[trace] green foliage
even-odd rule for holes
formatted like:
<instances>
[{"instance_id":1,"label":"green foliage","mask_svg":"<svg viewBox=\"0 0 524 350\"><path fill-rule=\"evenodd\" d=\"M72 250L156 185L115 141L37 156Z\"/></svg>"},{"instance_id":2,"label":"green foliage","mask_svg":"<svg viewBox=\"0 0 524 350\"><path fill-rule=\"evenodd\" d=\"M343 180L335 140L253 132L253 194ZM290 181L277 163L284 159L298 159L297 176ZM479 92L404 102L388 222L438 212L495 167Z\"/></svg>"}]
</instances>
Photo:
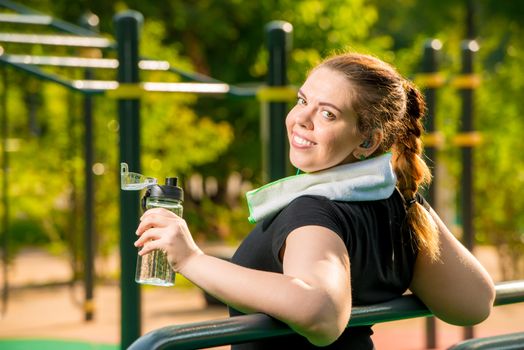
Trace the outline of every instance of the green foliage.
<instances>
[{"instance_id":1,"label":"green foliage","mask_svg":"<svg viewBox=\"0 0 524 350\"><path fill-rule=\"evenodd\" d=\"M522 69L523 48L510 44L507 48L507 53L503 61L498 62L492 71L485 72L483 88L479 90L479 126L484 131L485 141L478 151L477 160L478 173L476 187L476 192L478 196L477 217L478 234L483 241L494 243L509 256L513 257L503 271L505 278L517 278L524 273L522 258L524 251L524 218L521 214L524 210L524 202L520 193L524 187L524 161L520 155L524 152L524 140L521 134L524 129L524 120L521 115L524 108L524 102L520 96L524 90L524 79L522 75L516 73Z\"/></svg>"}]
</instances>

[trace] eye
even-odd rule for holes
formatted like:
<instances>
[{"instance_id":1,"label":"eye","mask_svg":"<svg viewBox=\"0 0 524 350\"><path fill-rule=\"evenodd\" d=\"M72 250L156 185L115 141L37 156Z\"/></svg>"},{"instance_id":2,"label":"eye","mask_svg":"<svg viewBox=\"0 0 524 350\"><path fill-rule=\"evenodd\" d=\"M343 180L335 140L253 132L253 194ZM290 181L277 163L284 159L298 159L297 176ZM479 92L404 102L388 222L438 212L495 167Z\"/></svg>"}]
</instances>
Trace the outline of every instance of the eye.
<instances>
[{"instance_id":1,"label":"eye","mask_svg":"<svg viewBox=\"0 0 524 350\"><path fill-rule=\"evenodd\" d=\"M336 119L336 115L329 111L325 110L324 109L321 113L324 118L328 120L332 120Z\"/></svg>"},{"instance_id":2,"label":"eye","mask_svg":"<svg viewBox=\"0 0 524 350\"><path fill-rule=\"evenodd\" d=\"M299 96L298 95L296 104L299 105L306 105L307 103L305 99L303 97Z\"/></svg>"}]
</instances>

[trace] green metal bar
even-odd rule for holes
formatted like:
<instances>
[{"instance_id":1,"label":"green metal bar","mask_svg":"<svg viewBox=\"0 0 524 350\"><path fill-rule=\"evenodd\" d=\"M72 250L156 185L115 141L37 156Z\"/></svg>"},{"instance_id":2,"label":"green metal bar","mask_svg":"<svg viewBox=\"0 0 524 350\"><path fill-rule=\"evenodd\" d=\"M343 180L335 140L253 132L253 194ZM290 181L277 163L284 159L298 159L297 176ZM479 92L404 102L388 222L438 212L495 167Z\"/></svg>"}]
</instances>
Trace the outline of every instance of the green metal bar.
<instances>
[{"instance_id":1,"label":"green metal bar","mask_svg":"<svg viewBox=\"0 0 524 350\"><path fill-rule=\"evenodd\" d=\"M454 345L447 350L522 350L524 347L524 332L519 332L517 333L513 333L473 339L467 340Z\"/></svg>"},{"instance_id":2,"label":"green metal bar","mask_svg":"<svg viewBox=\"0 0 524 350\"><path fill-rule=\"evenodd\" d=\"M1 231L2 243L2 264L3 270L2 293L2 307L1 312L2 318L7 312L7 308L9 292L8 266L10 257L9 244L9 196L8 177L9 165L8 142L8 101L8 74L6 65L1 67L2 79L1 118L0 124L1 130L2 162L2 227Z\"/></svg>"},{"instance_id":3,"label":"green metal bar","mask_svg":"<svg viewBox=\"0 0 524 350\"><path fill-rule=\"evenodd\" d=\"M436 39L429 39L424 44L424 49L422 63L422 73L430 75L435 74L439 68L439 55L442 45L440 41ZM427 106L427 112L425 120L425 131L430 134L433 134L436 130L436 116L437 96L438 86L426 86L423 91L424 93ZM429 160L432 171L432 184L425 197L434 207L436 204L436 188L438 188L438 175L435 169L437 165L436 160L437 162L436 156L437 148L435 144L431 144L424 147L424 152L427 160Z\"/></svg>"},{"instance_id":4,"label":"green metal bar","mask_svg":"<svg viewBox=\"0 0 524 350\"><path fill-rule=\"evenodd\" d=\"M425 42L422 64L422 72L426 74L435 74L438 70L438 53L443 45L437 39L430 39ZM425 98L427 105L427 113L425 121L425 129L427 133L432 134L436 131L435 128L436 104L437 100L437 87L429 86L424 89ZM436 171L436 156L437 150L435 145L424 146L424 152L427 160L431 161L432 177L432 182L426 194L426 198L432 206L436 206L436 190L438 182L438 176ZM436 329L436 322L434 317L428 317L425 322L426 340L426 348L431 349L436 348L437 344Z\"/></svg>"},{"instance_id":5,"label":"green metal bar","mask_svg":"<svg viewBox=\"0 0 524 350\"><path fill-rule=\"evenodd\" d=\"M58 35L36 34L5 33L0 33L0 42L24 44L34 44L54 46L86 47L97 48L111 48L114 44L109 39L98 37L79 36L71 35Z\"/></svg>"},{"instance_id":6,"label":"green metal bar","mask_svg":"<svg viewBox=\"0 0 524 350\"><path fill-rule=\"evenodd\" d=\"M473 146L469 145L465 145L461 147L462 149L462 175L461 179L462 199L462 209L463 239L465 245L469 250L473 250L474 246L474 239L473 216L474 211L473 198ZM460 89L460 94L462 99L461 122L461 132L466 134L474 130L474 87L464 87ZM470 75L474 72L473 65L474 54L478 49L478 44L473 40L466 40L461 43L462 61L462 74L466 76Z\"/></svg>"},{"instance_id":7,"label":"green metal bar","mask_svg":"<svg viewBox=\"0 0 524 350\"><path fill-rule=\"evenodd\" d=\"M285 120L287 113L287 103L283 102L270 102L265 106L266 112L263 116L262 138L263 142L263 159L264 175L267 181L273 181L287 176L288 163L287 146L287 133L285 127ZM269 54L268 71L268 85L272 87L287 85L287 55L291 48L291 37L293 28L291 24L283 21L272 21L266 26L267 40Z\"/></svg>"},{"instance_id":8,"label":"green metal bar","mask_svg":"<svg viewBox=\"0 0 524 350\"><path fill-rule=\"evenodd\" d=\"M252 314L237 317L164 327L150 332L141 337L130 346L128 350L187 349L197 349L244 342L290 334L294 333L287 325L263 314ZM360 326L406 319L431 316L432 314L422 302L412 295L405 295L393 300L375 305L352 308L351 318L348 326ZM524 280L500 283L496 285L496 295L495 306L524 302Z\"/></svg>"},{"instance_id":9,"label":"green metal bar","mask_svg":"<svg viewBox=\"0 0 524 350\"><path fill-rule=\"evenodd\" d=\"M52 18L51 23L48 25L52 27L59 30L65 32L78 35L98 35L98 33L89 30L55 18ZM20 14L31 15L39 15L46 16L39 12L34 10L28 7L12 1L6 0L0 0L0 6L11 10ZM33 24L39 24L38 22Z\"/></svg>"},{"instance_id":10,"label":"green metal bar","mask_svg":"<svg viewBox=\"0 0 524 350\"><path fill-rule=\"evenodd\" d=\"M93 97L87 93L83 98L84 134L84 159L85 203L84 243L85 241L84 272L84 320L89 321L94 319L95 310L94 295L95 270L94 263L96 255L95 243L96 241L95 222L94 187L94 176L92 168L94 162L93 125ZM81 26L92 31L97 31L98 17L89 11L80 18L80 22ZM85 79L90 80L94 79L94 72L89 66L84 72Z\"/></svg>"},{"instance_id":11,"label":"green metal bar","mask_svg":"<svg viewBox=\"0 0 524 350\"><path fill-rule=\"evenodd\" d=\"M466 248L473 252L475 241L475 235L473 223L474 213L474 202L473 187L474 183L473 172L473 146L461 146L462 171L461 182L461 203L463 242ZM460 92L462 100L462 112L461 131L464 133L472 132L474 129L473 116L474 118L474 88L470 87L462 88ZM474 73L473 64L474 54L478 49L478 44L473 40L466 40L461 43L462 59L462 73L466 75ZM474 338L474 332L473 327L464 327L464 339Z\"/></svg>"},{"instance_id":12,"label":"green metal bar","mask_svg":"<svg viewBox=\"0 0 524 350\"><path fill-rule=\"evenodd\" d=\"M47 73L34 66L23 64L9 62L4 59L4 56L0 55L0 64L12 66L17 69L25 72L38 78L48 81L56 83L70 89L78 91L83 91L72 84L73 83L58 76L50 73Z\"/></svg>"},{"instance_id":13,"label":"green metal bar","mask_svg":"<svg viewBox=\"0 0 524 350\"><path fill-rule=\"evenodd\" d=\"M138 224L140 210L138 192L134 191L120 191L120 220L121 296L121 348L125 349L141 335L141 314L140 291L139 285L134 281L136 266L137 252L133 244L135 239L134 233ZM140 13L133 11L126 11L115 16L114 21L116 29L117 49L119 62L118 77L119 83L139 83L138 63L139 59L139 42L140 28L144 18ZM140 172L140 127L139 123L140 103L138 98L119 99L118 108L120 127L120 162L126 162L133 171Z\"/></svg>"}]
</instances>

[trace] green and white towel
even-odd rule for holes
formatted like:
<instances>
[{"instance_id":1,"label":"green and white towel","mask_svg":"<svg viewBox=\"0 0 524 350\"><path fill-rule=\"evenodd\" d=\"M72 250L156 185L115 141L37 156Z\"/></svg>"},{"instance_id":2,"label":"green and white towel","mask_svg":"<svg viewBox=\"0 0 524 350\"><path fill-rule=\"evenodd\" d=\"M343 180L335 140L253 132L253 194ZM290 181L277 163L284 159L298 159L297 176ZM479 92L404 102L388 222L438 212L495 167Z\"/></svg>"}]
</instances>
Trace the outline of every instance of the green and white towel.
<instances>
[{"instance_id":1,"label":"green and white towel","mask_svg":"<svg viewBox=\"0 0 524 350\"><path fill-rule=\"evenodd\" d=\"M382 155L353 163L345 164L318 172L301 174L284 178L250 191L246 193L247 200L250 214L249 221L255 224L263 219L274 216L294 199L304 195L320 195L332 200L343 201L370 201L388 198L394 191L396 184L396 179L391 162L391 152Z\"/></svg>"}]
</instances>

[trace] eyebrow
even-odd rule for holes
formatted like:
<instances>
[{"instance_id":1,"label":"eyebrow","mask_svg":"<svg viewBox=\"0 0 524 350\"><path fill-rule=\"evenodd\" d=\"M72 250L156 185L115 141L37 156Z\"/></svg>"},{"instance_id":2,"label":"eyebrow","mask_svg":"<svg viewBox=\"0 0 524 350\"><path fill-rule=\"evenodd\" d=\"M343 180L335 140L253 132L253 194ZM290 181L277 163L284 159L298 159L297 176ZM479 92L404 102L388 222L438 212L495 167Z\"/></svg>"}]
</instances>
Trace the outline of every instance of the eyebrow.
<instances>
[{"instance_id":1,"label":"eyebrow","mask_svg":"<svg viewBox=\"0 0 524 350\"><path fill-rule=\"evenodd\" d=\"M324 102L320 101L319 104L321 106L328 106L338 111L339 113L343 113L343 112L340 108L333 104L328 102ZM298 92L301 95L307 98L305 93L301 90L303 89L299 89Z\"/></svg>"}]
</instances>

